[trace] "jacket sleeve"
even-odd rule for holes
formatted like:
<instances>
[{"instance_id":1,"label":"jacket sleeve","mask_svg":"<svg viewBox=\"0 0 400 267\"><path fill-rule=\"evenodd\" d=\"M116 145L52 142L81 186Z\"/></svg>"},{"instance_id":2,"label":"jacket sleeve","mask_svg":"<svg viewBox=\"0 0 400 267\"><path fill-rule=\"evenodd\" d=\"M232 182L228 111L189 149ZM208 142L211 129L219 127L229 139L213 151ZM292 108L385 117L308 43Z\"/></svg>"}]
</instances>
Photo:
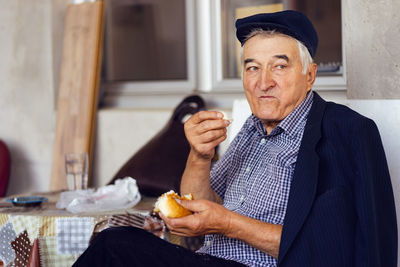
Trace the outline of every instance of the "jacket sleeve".
<instances>
[{"instance_id":1,"label":"jacket sleeve","mask_svg":"<svg viewBox=\"0 0 400 267\"><path fill-rule=\"evenodd\" d=\"M354 195L358 220L355 249L355 266L380 266L384 267L397 266L397 227L395 205L392 187L386 159L378 129L374 122L368 118L363 118L358 125L352 142L354 147L355 155L354 161L356 166L355 175Z\"/></svg>"}]
</instances>

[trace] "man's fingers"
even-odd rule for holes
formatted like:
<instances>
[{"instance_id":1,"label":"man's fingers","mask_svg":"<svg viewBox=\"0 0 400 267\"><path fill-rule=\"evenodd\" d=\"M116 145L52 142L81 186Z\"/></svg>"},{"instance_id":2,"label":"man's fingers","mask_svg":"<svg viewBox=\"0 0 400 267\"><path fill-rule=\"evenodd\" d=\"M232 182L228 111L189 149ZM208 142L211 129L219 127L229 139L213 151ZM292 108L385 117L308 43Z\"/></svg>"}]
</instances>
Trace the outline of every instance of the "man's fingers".
<instances>
[{"instance_id":1,"label":"man's fingers","mask_svg":"<svg viewBox=\"0 0 400 267\"><path fill-rule=\"evenodd\" d=\"M226 136L226 132L227 132L225 128L224 129L214 130L208 131L198 137L201 141L201 143L206 143L211 142L218 139L223 136Z\"/></svg>"},{"instance_id":2,"label":"man's fingers","mask_svg":"<svg viewBox=\"0 0 400 267\"><path fill-rule=\"evenodd\" d=\"M226 227L226 219L223 218L228 218L227 213L222 212L222 214L218 211L227 211L222 206L213 202L206 200L182 200L181 203L182 206L194 212L192 215L185 216L180 218L166 218L162 217L169 230L174 233L179 235L190 236L195 236L204 234L215 233L223 233L224 227Z\"/></svg>"},{"instance_id":3,"label":"man's fingers","mask_svg":"<svg viewBox=\"0 0 400 267\"><path fill-rule=\"evenodd\" d=\"M200 201L194 200L181 200L180 203L183 207L193 212L199 212L199 206L198 202Z\"/></svg>"},{"instance_id":4,"label":"man's fingers","mask_svg":"<svg viewBox=\"0 0 400 267\"><path fill-rule=\"evenodd\" d=\"M190 223L191 219L186 217L190 216L194 216L193 215L189 215L184 217L178 218L168 218L165 216L160 214L160 216L163 220L167 227L170 231L185 232L186 232L190 230L186 227L191 224Z\"/></svg>"},{"instance_id":5,"label":"man's fingers","mask_svg":"<svg viewBox=\"0 0 400 267\"><path fill-rule=\"evenodd\" d=\"M200 111L192 116L189 120L196 124L200 123L207 120L215 120L222 119L224 115L220 112L214 111Z\"/></svg>"},{"instance_id":6,"label":"man's fingers","mask_svg":"<svg viewBox=\"0 0 400 267\"><path fill-rule=\"evenodd\" d=\"M176 226L185 225L187 223L185 218L192 215L190 215L178 218L169 218L166 216L161 212L159 212L159 215L163 221L167 224Z\"/></svg>"},{"instance_id":7,"label":"man's fingers","mask_svg":"<svg viewBox=\"0 0 400 267\"><path fill-rule=\"evenodd\" d=\"M187 121L185 124L185 132L191 132L192 134L199 135L215 130L224 130L231 123L227 120L217 119L209 119L197 123L193 121Z\"/></svg>"},{"instance_id":8,"label":"man's fingers","mask_svg":"<svg viewBox=\"0 0 400 267\"><path fill-rule=\"evenodd\" d=\"M214 111L200 111L192 116L184 125L184 129L186 137L191 147L197 154L204 158L209 159L213 158L215 147L225 140L227 135L227 126L231 123L227 120L223 120L224 115L220 112Z\"/></svg>"},{"instance_id":9,"label":"man's fingers","mask_svg":"<svg viewBox=\"0 0 400 267\"><path fill-rule=\"evenodd\" d=\"M181 200L180 203L183 207L195 213L198 213L203 211L207 209L207 203L206 205L207 200Z\"/></svg>"}]
</instances>

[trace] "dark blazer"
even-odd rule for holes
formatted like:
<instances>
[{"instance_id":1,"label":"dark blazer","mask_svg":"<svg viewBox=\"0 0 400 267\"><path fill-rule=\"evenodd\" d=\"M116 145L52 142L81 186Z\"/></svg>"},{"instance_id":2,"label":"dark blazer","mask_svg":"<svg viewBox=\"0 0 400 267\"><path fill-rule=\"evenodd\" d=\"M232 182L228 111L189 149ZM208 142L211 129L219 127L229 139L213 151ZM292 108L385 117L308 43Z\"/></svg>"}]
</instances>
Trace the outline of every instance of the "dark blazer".
<instances>
[{"instance_id":1,"label":"dark blazer","mask_svg":"<svg viewBox=\"0 0 400 267\"><path fill-rule=\"evenodd\" d=\"M310 111L298 156L290 192L282 234L278 262L278 266L336 267L351 266L380 266L384 267L397 266L397 227L394 198L385 155L378 130L373 121L344 106L325 101L315 92L314 101Z\"/></svg>"}]
</instances>

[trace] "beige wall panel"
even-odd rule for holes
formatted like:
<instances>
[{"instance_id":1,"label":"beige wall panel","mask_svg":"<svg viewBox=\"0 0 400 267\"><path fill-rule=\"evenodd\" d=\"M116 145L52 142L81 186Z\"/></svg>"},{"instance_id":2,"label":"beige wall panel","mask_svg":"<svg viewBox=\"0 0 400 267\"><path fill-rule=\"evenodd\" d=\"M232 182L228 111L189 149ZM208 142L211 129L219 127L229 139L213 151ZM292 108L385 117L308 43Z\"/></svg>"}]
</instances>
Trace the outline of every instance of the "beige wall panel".
<instances>
[{"instance_id":1,"label":"beige wall panel","mask_svg":"<svg viewBox=\"0 0 400 267\"><path fill-rule=\"evenodd\" d=\"M101 56L103 29L104 9L104 4L101 0L93 3L74 4L70 4L67 9L64 35L63 52L57 107L56 133L54 145L53 161L50 188L52 190L66 189L65 168L65 154L70 152L79 153L85 152L89 154L89 163L93 159L91 154L94 141L95 117L96 119L99 78L99 73L101 62ZM89 165L89 175L91 171L91 165Z\"/></svg>"},{"instance_id":2,"label":"beige wall panel","mask_svg":"<svg viewBox=\"0 0 400 267\"><path fill-rule=\"evenodd\" d=\"M344 30L345 34L347 69L347 94L350 99L400 99L400 40L400 1L396 0L377 1L371 0L352 0L350 1L344 1L344 19L345 23Z\"/></svg>"}]
</instances>

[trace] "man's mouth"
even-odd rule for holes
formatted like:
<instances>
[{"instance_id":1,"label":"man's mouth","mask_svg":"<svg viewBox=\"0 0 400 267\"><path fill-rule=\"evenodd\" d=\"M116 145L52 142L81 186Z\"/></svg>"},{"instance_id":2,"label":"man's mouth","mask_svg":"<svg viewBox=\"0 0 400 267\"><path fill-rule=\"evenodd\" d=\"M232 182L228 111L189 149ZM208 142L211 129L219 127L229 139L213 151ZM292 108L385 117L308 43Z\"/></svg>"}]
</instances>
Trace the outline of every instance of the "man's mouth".
<instances>
[{"instance_id":1,"label":"man's mouth","mask_svg":"<svg viewBox=\"0 0 400 267\"><path fill-rule=\"evenodd\" d=\"M260 96L259 97L259 98L264 99L271 99L276 98L274 96L264 95Z\"/></svg>"}]
</instances>

